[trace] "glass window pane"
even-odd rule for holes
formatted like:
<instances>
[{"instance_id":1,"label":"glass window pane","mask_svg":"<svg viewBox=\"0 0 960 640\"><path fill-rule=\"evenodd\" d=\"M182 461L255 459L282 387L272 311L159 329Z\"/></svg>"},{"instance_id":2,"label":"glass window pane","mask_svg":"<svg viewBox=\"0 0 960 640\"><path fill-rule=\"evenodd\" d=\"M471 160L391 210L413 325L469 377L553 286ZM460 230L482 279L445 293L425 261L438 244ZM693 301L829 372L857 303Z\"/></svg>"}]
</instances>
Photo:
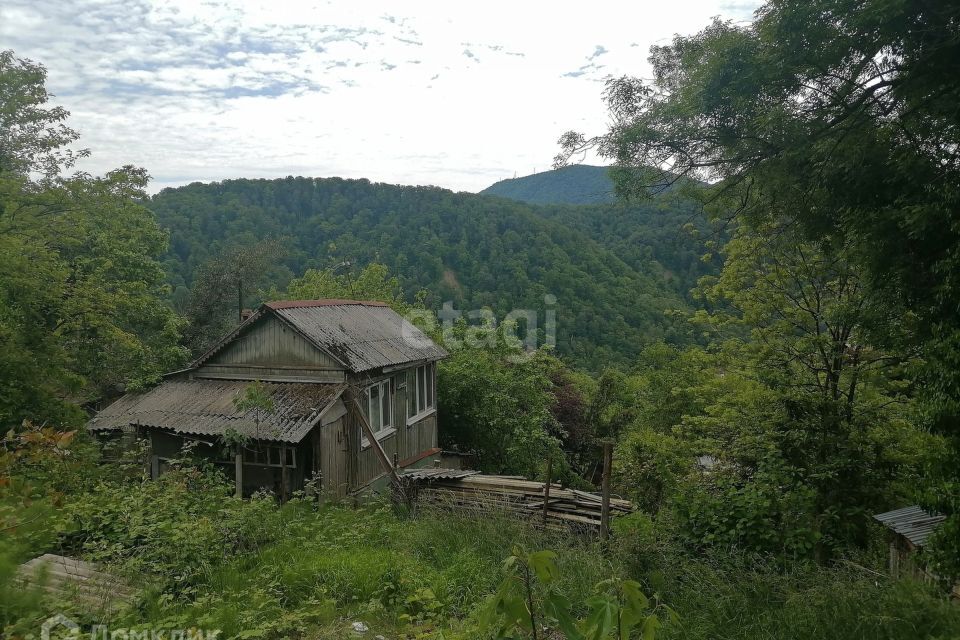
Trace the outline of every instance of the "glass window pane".
<instances>
[{"instance_id":1,"label":"glass window pane","mask_svg":"<svg viewBox=\"0 0 960 640\"><path fill-rule=\"evenodd\" d=\"M416 408L416 393L415 370L410 370L407 372L408 382L405 393L406 393L407 415L408 417L412 417L417 413Z\"/></svg>"},{"instance_id":2,"label":"glass window pane","mask_svg":"<svg viewBox=\"0 0 960 640\"><path fill-rule=\"evenodd\" d=\"M385 427L391 425L391 404L390 406L391 397L389 391L389 381L385 381L383 384L383 389L381 393L382 405L382 423Z\"/></svg>"},{"instance_id":3,"label":"glass window pane","mask_svg":"<svg viewBox=\"0 0 960 640\"><path fill-rule=\"evenodd\" d=\"M435 400L434 396L435 382L435 370L433 365L426 365L427 377L427 408L433 408Z\"/></svg>"},{"instance_id":4,"label":"glass window pane","mask_svg":"<svg viewBox=\"0 0 960 640\"><path fill-rule=\"evenodd\" d=\"M425 367L417 367L418 394L417 401L418 413L424 411L426 408L426 384Z\"/></svg>"},{"instance_id":5,"label":"glass window pane","mask_svg":"<svg viewBox=\"0 0 960 640\"><path fill-rule=\"evenodd\" d=\"M379 399L379 386L376 385L370 388L370 414L369 419L371 427L375 432L379 430L381 424L380 413L381 405Z\"/></svg>"},{"instance_id":6,"label":"glass window pane","mask_svg":"<svg viewBox=\"0 0 960 640\"><path fill-rule=\"evenodd\" d=\"M294 466L294 457L295 449L291 448L286 448L286 465L291 467Z\"/></svg>"}]
</instances>

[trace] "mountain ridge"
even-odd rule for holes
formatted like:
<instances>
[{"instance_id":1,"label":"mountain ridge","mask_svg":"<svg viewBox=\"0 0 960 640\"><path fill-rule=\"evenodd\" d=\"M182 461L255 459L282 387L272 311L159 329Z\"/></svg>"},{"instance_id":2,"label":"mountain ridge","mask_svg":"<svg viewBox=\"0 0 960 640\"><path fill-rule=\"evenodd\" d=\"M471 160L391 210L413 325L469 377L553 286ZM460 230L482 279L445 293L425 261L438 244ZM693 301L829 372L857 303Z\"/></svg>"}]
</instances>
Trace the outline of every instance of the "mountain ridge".
<instances>
[{"instance_id":1,"label":"mountain ridge","mask_svg":"<svg viewBox=\"0 0 960 640\"><path fill-rule=\"evenodd\" d=\"M578 164L510 179L501 180L477 193L481 194L502 197L533 204L570 204L574 205L597 204L610 204L616 201L613 182L609 174L610 167Z\"/></svg>"}]
</instances>

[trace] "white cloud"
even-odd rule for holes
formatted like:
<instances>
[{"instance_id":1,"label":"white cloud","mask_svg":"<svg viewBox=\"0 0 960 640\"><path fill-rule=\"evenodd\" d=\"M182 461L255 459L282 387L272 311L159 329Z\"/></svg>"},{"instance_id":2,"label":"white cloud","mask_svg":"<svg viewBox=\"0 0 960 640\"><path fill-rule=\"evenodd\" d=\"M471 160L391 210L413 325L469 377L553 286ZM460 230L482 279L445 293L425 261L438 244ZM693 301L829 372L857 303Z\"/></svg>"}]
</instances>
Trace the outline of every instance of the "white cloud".
<instances>
[{"instance_id":1,"label":"white cloud","mask_svg":"<svg viewBox=\"0 0 960 640\"><path fill-rule=\"evenodd\" d=\"M548 168L560 134L572 128L594 133L603 131L607 117L600 97L605 77L625 74L646 75L648 46L668 42L674 33L694 33L716 15L744 20L756 4L721 0L681 0L671 3L625 3L603 0L592 3L491 1L481 3L403 2L198 2L194 0L5 0L0 9L0 44L49 67L49 88L72 114L71 122L94 153L81 168L99 173L126 162L145 166L154 177L153 189L199 180L295 175L361 177L389 182L437 185L474 191L502 178Z\"/></svg>"}]
</instances>

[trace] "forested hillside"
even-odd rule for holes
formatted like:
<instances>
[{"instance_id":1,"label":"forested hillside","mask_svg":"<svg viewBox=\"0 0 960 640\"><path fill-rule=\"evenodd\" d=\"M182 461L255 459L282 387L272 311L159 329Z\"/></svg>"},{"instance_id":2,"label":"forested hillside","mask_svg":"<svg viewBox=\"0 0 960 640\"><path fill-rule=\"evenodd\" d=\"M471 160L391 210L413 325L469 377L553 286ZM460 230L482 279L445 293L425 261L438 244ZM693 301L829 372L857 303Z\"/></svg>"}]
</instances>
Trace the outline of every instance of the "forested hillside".
<instances>
[{"instance_id":1,"label":"forested hillside","mask_svg":"<svg viewBox=\"0 0 960 640\"><path fill-rule=\"evenodd\" d=\"M493 195L533 204L607 204L615 202L614 184L610 176L608 167L585 165L572 165L557 169L511 179L502 180L481 191L481 194Z\"/></svg>"},{"instance_id":2,"label":"forested hillside","mask_svg":"<svg viewBox=\"0 0 960 640\"><path fill-rule=\"evenodd\" d=\"M636 210L613 205L590 207L535 207L516 202L435 188L377 184L364 180L289 178L280 180L235 180L163 190L148 203L161 225L171 232L171 251L165 263L179 299L185 298L198 268L232 247L257 244L266 238L280 239L279 262L286 266L261 283L262 287L285 286L287 279L310 268L323 269L347 261L358 267L376 260L388 266L408 293L428 289L428 305L436 308L449 299L462 311L489 306L499 317L516 308L544 309L544 295L556 295L558 351L580 365L591 369L610 362L629 363L644 345L659 340L683 344L689 340L683 325L664 313L684 306L683 295L704 268L699 259L698 241L680 228L690 217L689 211L665 201Z\"/></svg>"}]
</instances>

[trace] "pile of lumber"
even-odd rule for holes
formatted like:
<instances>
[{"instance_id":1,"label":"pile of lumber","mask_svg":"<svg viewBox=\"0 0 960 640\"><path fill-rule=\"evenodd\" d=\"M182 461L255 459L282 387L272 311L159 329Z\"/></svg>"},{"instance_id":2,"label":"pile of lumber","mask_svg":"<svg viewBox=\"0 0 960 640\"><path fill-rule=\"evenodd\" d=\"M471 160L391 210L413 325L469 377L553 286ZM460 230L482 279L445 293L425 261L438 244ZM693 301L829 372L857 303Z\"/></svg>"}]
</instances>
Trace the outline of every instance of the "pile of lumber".
<instances>
[{"instance_id":1,"label":"pile of lumber","mask_svg":"<svg viewBox=\"0 0 960 640\"><path fill-rule=\"evenodd\" d=\"M131 604L136 598L136 591L128 584L115 576L101 570L97 565L74 558L51 554L45 554L20 565L17 573L22 585L26 588L33 586L39 586L52 596L97 612L114 612Z\"/></svg>"},{"instance_id":2,"label":"pile of lumber","mask_svg":"<svg viewBox=\"0 0 960 640\"><path fill-rule=\"evenodd\" d=\"M595 529L600 528L602 497L598 494L561 487L557 484L551 484L547 498L546 483L509 476L496 476L476 474L458 478L425 478L417 480L416 494L418 502L479 513L497 511L509 513L548 526L571 526L576 528ZM610 497L610 517L632 512L634 508L631 501ZM544 507L546 497L546 512L544 521Z\"/></svg>"}]
</instances>

